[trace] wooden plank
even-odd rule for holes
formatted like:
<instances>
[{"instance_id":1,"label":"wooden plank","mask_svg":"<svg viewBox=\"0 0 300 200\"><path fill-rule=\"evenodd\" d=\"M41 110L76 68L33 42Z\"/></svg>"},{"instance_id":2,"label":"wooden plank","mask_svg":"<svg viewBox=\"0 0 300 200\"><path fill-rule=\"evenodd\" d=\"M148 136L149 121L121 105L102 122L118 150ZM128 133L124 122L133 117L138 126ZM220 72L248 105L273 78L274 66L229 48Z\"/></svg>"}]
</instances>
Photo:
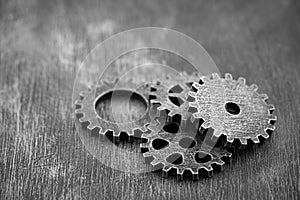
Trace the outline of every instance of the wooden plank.
<instances>
[{"instance_id":1,"label":"wooden plank","mask_svg":"<svg viewBox=\"0 0 300 200\"><path fill-rule=\"evenodd\" d=\"M299 199L299 157L300 127L299 123L300 99L299 87L300 83L299 57L300 25L299 1L270 1L200 1L196 2L164 1L143 2L130 0L131 1L89 1L85 2L57 1L42 1L30 4L13 1L6 3L1 2L1 22L0 99L1 112L0 119L0 199L7 199L230 199ZM160 173L130 174L110 169L91 156L82 144L76 132L72 118L71 101L73 83L78 65L96 42L102 40L115 32L133 27L150 26L166 26L184 32L202 43L212 56L222 73L231 72L235 78L242 76L246 78L248 83L257 83L260 87L260 92L267 93L277 109L276 113L278 117L277 129L270 139L256 149L235 153L232 162L224 172L215 174L211 179L202 179L197 182L186 180L179 182L174 177L163 179ZM138 142L131 144L121 144L122 148L138 151Z\"/></svg>"}]
</instances>

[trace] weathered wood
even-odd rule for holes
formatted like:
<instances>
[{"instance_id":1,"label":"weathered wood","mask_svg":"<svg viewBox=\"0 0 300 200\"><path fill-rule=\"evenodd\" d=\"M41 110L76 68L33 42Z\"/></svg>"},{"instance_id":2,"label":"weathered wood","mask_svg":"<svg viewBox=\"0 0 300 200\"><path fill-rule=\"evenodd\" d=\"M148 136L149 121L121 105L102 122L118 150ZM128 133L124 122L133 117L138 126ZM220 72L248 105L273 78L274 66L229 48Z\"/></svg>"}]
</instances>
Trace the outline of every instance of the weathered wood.
<instances>
[{"instance_id":1,"label":"weathered wood","mask_svg":"<svg viewBox=\"0 0 300 200\"><path fill-rule=\"evenodd\" d=\"M1 2L0 49L1 53L0 64L0 181L0 199L7 199L232 199L297 199L300 195L299 149L300 139L299 113L300 109L300 65L300 5L298 0L236 1L199 1L195 2L177 1L100 1L49 1L43 0L38 2L30 1L23 2L17 1ZM71 100L73 83L78 65L93 46L113 33L130 28L149 25L154 26L165 26L184 32L202 43L216 62L222 73L231 72L235 77L242 76L246 78L248 83L257 83L260 87L259 91L268 94L271 102L276 106L278 119L277 129L270 139L255 149L236 153L231 163L224 172L215 174L211 179L202 179L197 182L186 180L179 183L175 178L163 179L160 173L132 174L125 173L108 168L92 157L82 144L76 132L72 118ZM122 144L123 148L136 149L138 143Z\"/></svg>"}]
</instances>

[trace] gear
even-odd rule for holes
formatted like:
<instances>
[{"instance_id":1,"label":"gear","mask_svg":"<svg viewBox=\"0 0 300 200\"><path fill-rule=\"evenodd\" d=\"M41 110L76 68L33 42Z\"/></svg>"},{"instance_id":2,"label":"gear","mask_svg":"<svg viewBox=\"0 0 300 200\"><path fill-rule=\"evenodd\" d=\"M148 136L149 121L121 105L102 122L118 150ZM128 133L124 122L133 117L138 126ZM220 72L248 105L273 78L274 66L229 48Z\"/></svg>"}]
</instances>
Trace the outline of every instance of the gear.
<instances>
[{"instance_id":1,"label":"gear","mask_svg":"<svg viewBox=\"0 0 300 200\"><path fill-rule=\"evenodd\" d=\"M258 86L254 84L249 86L247 86L244 78L239 78L237 81L232 79L232 75L227 73L223 79L217 74L212 74L211 78L204 76L201 79L199 83L194 83L193 86L198 91L194 92L192 91L188 93L195 101L188 103L191 108L196 108L197 112L193 113L194 118L200 118L205 121L202 125L203 128L208 128L210 127L214 129L214 136L219 137L224 134L227 138L227 142L232 143L234 139L238 139L242 145L247 145L247 140L251 139L255 144L260 142L259 136L261 136L266 139L269 137L269 133L275 130L274 123L278 120L276 116L271 113L275 110L274 105L269 104L265 101L269 98L266 94L260 94L257 92Z\"/></svg>"},{"instance_id":2,"label":"gear","mask_svg":"<svg viewBox=\"0 0 300 200\"><path fill-rule=\"evenodd\" d=\"M165 124L165 117L159 116L155 123L152 123L148 126L149 132L142 134L143 143L140 144L144 158L152 159L151 165L162 168L165 177L173 171L175 171L180 181L183 177L183 173L188 171L191 172L193 180L199 179L199 173L204 174L209 177L212 176L213 170L215 167L222 171L225 162L230 160L232 154L222 148L207 144L203 142L203 135L199 131L199 124L195 123L196 120L192 122L191 120L183 120L180 126L177 123Z\"/></svg>"},{"instance_id":3,"label":"gear","mask_svg":"<svg viewBox=\"0 0 300 200\"><path fill-rule=\"evenodd\" d=\"M87 129L92 130L90 131L96 130L99 134L104 135L109 131L111 131L116 139L120 136L121 132L124 132L128 134L128 136L136 136L135 133L137 130L141 132L146 131L146 125L150 124L151 118L151 110L149 102L150 85L146 84L138 85L129 81L127 82L119 82L116 78L114 82L101 81L99 85L81 93L81 99L75 101L76 107L75 112L78 118L80 123L87 123ZM98 114L96 109L98 100L104 96L108 94L114 95L112 93L117 91L126 92L139 95L145 100L147 109L145 113L138 120L126 122L117 122L113 120L107 120L103 118ZM122 87L118 87L119 84Z\"/></svg>"},{"instance_id":4,"label":"gear","mask_svg":"<svg viewBox=\"0 0 300 200\"><path fill-rule=\"evenodd\" d=\"M199 76L195 73L189 75L185 72L181 72L178 76L173 75L169 75L161 84L157 84L154 90L150 94L156 97L150 101L153 103L159 103L160 105L157 110L166 110L171 111L167 114L170 116L174 116L175 114L179 114L183 119L187 119L192 115L188 111L189 105L187 100L188 94L192 86L192 83L199 80Z\"/></svg>"}]
</instances>

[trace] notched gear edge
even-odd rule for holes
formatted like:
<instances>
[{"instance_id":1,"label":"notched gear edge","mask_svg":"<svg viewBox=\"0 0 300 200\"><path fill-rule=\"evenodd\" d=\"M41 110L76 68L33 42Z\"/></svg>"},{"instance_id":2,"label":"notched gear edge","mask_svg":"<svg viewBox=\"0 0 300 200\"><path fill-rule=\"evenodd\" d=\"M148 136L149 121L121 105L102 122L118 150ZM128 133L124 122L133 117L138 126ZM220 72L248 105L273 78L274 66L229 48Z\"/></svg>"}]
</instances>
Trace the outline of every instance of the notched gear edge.
<instances>
[{"instance_id":1,"label":"notched gear edge","mask_svg":"<svg viewBox=\"0 0 300 200\"><path fill-rule=\"evenodd\" d=\"M187 133L191 127L194 127L196 131L198 126L192 126L196 122L189 119L187 120L183 120L184 127L181 133L174 134L163 131L163 125L165 121L153 120L148 127L148 132L142 134L142 142L140 145L143 155L147 159L153 159L150 163L154 167L158 166L162 166L161 168L163 172L164 177L167 177L169 173L172 169L176 169L177 179L182 180L185 172L189 171L192 175L193 180L199 179L199 175L204 175L208 177L212 177L214 169L215 170L223 171L225 163L229 163L233 154L221 147L212 147L204 143L200 138L200 133L197 133L194 139L197 144L194 148L188 149L182 148L179 144L180 140L186 137L191 137ZM180 153L183 158L183 164L178 165L171 163L166 160L168 156L172 155L174 153ZM170 143L167 147L157 150L153 148L152 143L155 139L162 139L166 140ZM203 153L210 156L210 160L204 163L197 163L194 157L197 152ZM158 115L157 118L164 120L165 116ZM173 140L169 142L168 138L172 138ZM169 148L171 152L167 152ZM186 123L192 123L188 125ZM162 112L159 112L160 115Z\"/></svg>"},{"instance_id":2,"label":"notched gear edge","mask_svg":"<svg viewBox=\"0 0 300 200\"><path fill-rule=\"evenodd\" d=\"M245 78L241 77L237 80L233 80L232 75L228 73L225 74L225 78L221 78L217 73L213 73L211 77L203 76L200 79L201 81L193 83L193 87L196 88L197 92L190 91L189 96L195 101L189 102L190 108L196 108L197 112L193 114L194 118L200 118L204 120L204 122L202 125L203 128L212 128L216 130L214 136L219 137L224 134L228 143L232 144L235 139L238 139L243 146L247 145L247 140L250 139L255 144L261 143L259 137L263 137L265 139L269 139L269 134L275 130L275 125L274 125L277 120L277 116L272 114L275 109L275 105L267 103L268 97L266 94L261 94L257 93L258 87L255 83L247 87ZM211 90L214 88L210 88L210 83L214 83L218 86L225 87L220 89L224 91L226 86L226 89L234 91L243 89L246 92L251 92L259 102L268 112L264 113L264 116L267 123L259 127L264 129L262 130L256 130L255 135L251 135L246 133L244 136L240 136L227 134L212 124L216 124L211 117L213 113L209 113L207 108L204 107L207 106L202 104L209 103L207 99L212 98L206 94L207 90ZM206 95L206 101L203 97L200 103L201 95L204 96ZM226 96L223 100L225 105L227 101ZM215 103L211 101L212 105ZM248 126L246 122L245 127ZM248 96L245 97L249 98ZM216 93L216 91L213 92Z\"/></svg>"},{"instance_id":3,"label":"notched gear edge","mask_svg":"<svg viewBox=\"0 0 300 200\"><path fill-rule=\"evenodd\" d=\"M177 76L173 75L168 75L165 80L160 80L158 85L153 85L155 91L151 91L151 95L155 96L155 98L151 99L151 103L159 103L160 105L157 110L167 110L169 111L168 115L172 117L173 116L177 114L181 116L184 120L188 118L192 115L188 111L189 106L187 100L188 96L188 92L189 92L192 86L191 84L194 82L199 80L199 76L197 72L191 73L193 74L188 74L185 72L180 72ZM183 101L181 105L175 105L172 101L171 103L170 97L179 98ZM175 86L179 86L182 90L182 91L177 93L177 92L172 93L168 92Z\"/></svg>"},{"instance_id":4,"label":"notched gear edge","mask_svg":"<svg viewBox=\"0 0 300 200\"><path fill-rule=\"evenodd\" d=\"M113 81L101 81L98 86L90 88L86 91L82 91L80 94L80 99L75 100L75 112L76 116L80 123L87 123L86 128L91 131L96 131L101 135L105 135L108 131L112 132L114 137L118 138L122 132L126 133L129 136L136 136L135 133L137 131L143 132L147 130L146 127L151 121L151 113L154 112L150 107L148 100L149 90L148 92L149 85L145 84L139 85L138 89L131 89L136 87L138 85L128 82L120 85L124 86L120 88L115 88L115 85L118 80L117 78ZM125 90L136 93L142 96L146 101L147 105L147 109L143 116L139 119L131 122L121 123L108 121L100 117L97 113L95 108L97 100L107 93L115 91L116 90ZM96 90L99 95L95 96ZM123 87L126 85L127 87Z\"/></svg>"}]
</instances>

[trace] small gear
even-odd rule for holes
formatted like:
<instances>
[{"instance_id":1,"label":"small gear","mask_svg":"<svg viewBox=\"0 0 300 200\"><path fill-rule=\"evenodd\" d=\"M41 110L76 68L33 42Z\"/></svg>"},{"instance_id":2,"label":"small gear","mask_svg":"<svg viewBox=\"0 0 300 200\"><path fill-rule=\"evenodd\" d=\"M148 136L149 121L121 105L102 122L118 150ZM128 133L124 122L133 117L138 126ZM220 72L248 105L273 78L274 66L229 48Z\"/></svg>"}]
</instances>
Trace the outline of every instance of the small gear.
<instances>
[{"instance_id":1,"label":"small gear","mask_svg":"<svg viewBox=\"0 0 300 200\"><path fill-rule=\"evenodd\" d=\"M149 131L141 135L144 142L140 144L141 149L144 157L152 160L150 165L157 166L161 166L164 176L167 176L171 171L175 171L180 181L183 177L184 172L191 172L193 180L197 180L199 178L199 174L203 174L211 178L214 167L222 171L225 162L230 160L232 154L225 149L204 143L203 136L199 131L199 125L195 121L187 120L183 120L181 126L175 123L165 124L165 117L159 116L155 123L152 122L148 127Z\"/></svg>"},{"instance_id":2,"label":"small gear","mask_svg":"<svg viewBox=\"0 0 300 200\"><path fill-rule=\"evenodd\" d=\"M150 124L151 118L151 112L149 101L150 85L146 84L138 85L129 81L121 82L117 79L111 82L107 81L100 81L99 85L92 88L87 91L85 91L80 94L81 98L80 100L76 100L75 105L76 103L75 113L78 118L80 123L87 123L87 129L91 130L91 131L95 130L100 133L98 134L105 135L108 131L112 132L114 137L117 138L120 136L121 132L125 132L129 136L135 136L135 133L137 130L141 132L146 131L146 125ZM145 106L147 107L146 111L140 118L140 119L127 122L115 122L117 121L103 119L97 112L96 108L98 100L105 95L116 91L127 92L140 95L145 101L147 105ZM121 85L121 87L117 86Z\"/></svg>"},{"instance_id":3,"label":"small gear","mask_svg":"<svg viewBox=\"0 0 300 200\"><path fill-rule=\"evenodd\" d=\"M156 98L151 99L151 103L159 103L160 105L157 110L167 110L169 111L168 115L171 116L178 114L183 118L181 119L187 119L192 115L188 111L189 105L187 99L188 93L191 89L193 82L198 81L199 77L196 72L190 75L184 72L180 72L177 76L173 75L170 75L164 80L159 84L158 83L150 93Z\"/></svg>"},{"instance_id":4,"label":"small gear","mask_svg":"<svg viewBox=\"0 0 300 200\"><path fill-rule=\"evenodd\" d=\"M272 114L275 108L274 105L266 103L268 96L265 94L260 94L257 92L258 86L254 84L247 87L244 77L237 80L232 80L232 75L227 73L223 79L217 74L212 74L211 78L204 76L201 78L199 83L194 82L193 86L198 91L194 92L192 91L188 93L194 101L189 103L190 109L196 108L197 112L193 113L194 118L205 120L201 127L206 128L210 127L214 129L214 136L219 137L224 134L227 138L227 142L232 143L234 139L238 139L242 145L247 145L247 140L250 139L256 144L260 142L259 137L261 136L266 139L269 137L269 133L275 130L274 123L278 120L276 116Z\"/></svg>"}]
</instances>

